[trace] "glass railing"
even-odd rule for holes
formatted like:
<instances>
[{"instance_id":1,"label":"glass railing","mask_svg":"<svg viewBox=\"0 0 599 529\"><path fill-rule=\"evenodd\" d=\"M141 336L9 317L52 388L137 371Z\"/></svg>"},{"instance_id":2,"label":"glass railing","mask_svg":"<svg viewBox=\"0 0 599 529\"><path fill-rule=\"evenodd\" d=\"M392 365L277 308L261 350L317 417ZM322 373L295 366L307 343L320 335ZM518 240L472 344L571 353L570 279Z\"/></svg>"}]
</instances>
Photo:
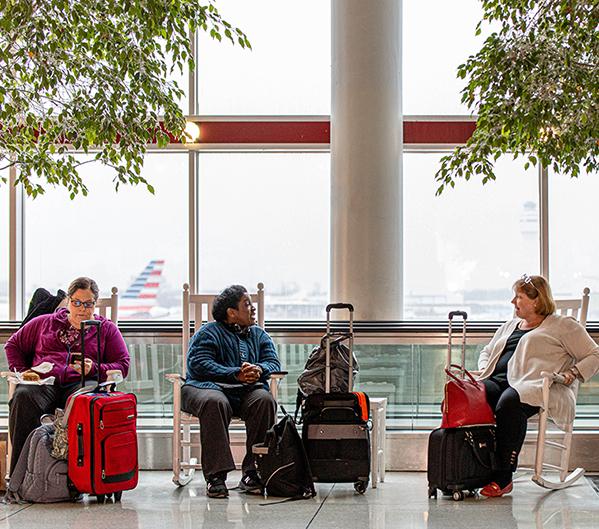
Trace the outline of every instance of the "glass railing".
<instances>
[{"instance_id":1,"label":"glass railing","mask_svg":"<svg viewBox=\"0 0 599 529\"><path fill-rule=\"evenodd\" d=\"M358 343L354 349L360 368L355 387L373 397L384 397L388 399L388 426L392 428L413 429L429 429L438 425L440 421L440 408L445 380L444 369L446 354L446 345L442 343L403 343L405 339L396 338L397 343L387 343L393 339L386 338L382 344ZM125 382L118 387L122 390L135 393L138 399L140 417L160 420L155 424L165 424L172 413L172 384L164 376L168 373L177 373L181 371L181 346L179 340L172 336L148 335L129 339L125 336L131 357L130 373ZM292 335L274 336L282 365L289 373L280 386L279 399L289 412L295 409L298 375L302 372L306 359L318 342L318 338L301 336L295 341ZM599 425L599 375L581 387L578 398L577 415L577 424L583 427ZM476 369L476 360L482 344L468 345L466 352L466 366L470 369ZM0 382L0 416L7 417L7 384ZM0 369L7 370L5 354L0 354ZM431 337L427 342L443 340Z\"/></svg>"}]
</instances>

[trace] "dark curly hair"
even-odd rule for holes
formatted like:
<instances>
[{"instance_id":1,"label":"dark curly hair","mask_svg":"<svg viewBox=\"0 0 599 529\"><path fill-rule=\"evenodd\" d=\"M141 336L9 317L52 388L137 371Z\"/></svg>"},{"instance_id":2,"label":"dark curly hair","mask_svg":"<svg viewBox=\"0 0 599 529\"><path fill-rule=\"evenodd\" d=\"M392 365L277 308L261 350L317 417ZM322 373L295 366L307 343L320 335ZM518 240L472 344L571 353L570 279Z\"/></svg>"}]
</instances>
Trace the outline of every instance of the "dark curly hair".
<instances>
[{"instance_id":1,"label":"dark curly hair","mask_svg":"<svg viewBox=\"0 0 599 529\"><path fill-rule=\"evenodd\" d=\"M218 322L225 322L227 318L227 309L230 308L237 309L239 303L242 297L247 293L247 289L241 285L231 285L223 290L214 300L212 310L213 318Z\"/></svg>"}]
</instances>

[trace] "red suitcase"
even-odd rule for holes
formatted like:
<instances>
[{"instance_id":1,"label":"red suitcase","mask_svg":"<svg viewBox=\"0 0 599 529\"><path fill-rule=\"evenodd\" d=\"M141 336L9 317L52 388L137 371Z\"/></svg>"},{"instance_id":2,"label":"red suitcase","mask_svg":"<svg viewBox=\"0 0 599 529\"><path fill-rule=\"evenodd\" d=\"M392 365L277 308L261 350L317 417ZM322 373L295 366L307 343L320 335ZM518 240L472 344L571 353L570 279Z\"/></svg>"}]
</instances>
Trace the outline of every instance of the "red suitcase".
<instances>
[{"instance_id":1,"label":"red suitcase","mask_svg":"<svg viewBox=\"0 0 599 529\"><path fill-rule=\"evenodd\" d=\"M90 392L74 396L68 420L68 475L78 492L96 495L100 504L113 493L115 501L119 501L123 491L135 488L138 481L138 461L136 423L137 412L135 395L111 390L115 384L102 383ZM89 320L81 323L82 335L82 351L84 359L83 332L86 325L96 325L98 340L98 361L100 357L100 321ZM82 387L85 379L82 374Z\"/></svg>"}]
</instances>

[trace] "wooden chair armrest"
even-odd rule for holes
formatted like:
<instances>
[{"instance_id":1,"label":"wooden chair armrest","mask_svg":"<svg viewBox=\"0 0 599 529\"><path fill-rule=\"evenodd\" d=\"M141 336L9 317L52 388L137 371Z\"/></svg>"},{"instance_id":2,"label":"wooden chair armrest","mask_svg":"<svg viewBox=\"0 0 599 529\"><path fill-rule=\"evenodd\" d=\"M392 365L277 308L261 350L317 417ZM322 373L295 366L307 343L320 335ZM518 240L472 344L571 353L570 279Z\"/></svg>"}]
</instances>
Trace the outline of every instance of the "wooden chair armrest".
<instances>
[{"instance_id":1,"label":"wooden chair armrest","mask_svg":"<svg viewBox=\"0 0 599 529\"><path fill-rule=\"evenodd\" d=\"M553 382L563 384L565 384L565 378L562 374L554 372L541 371L541 375L544 379L548 379L549 382Z\"/></svg>"},{"instance_id":2,"label":"wooden chair armrest","mask_svg":"<svg viewBox=\"0 0 599 529\"><path fill-rule=\"evenodd\" d=\"M287 371L275 371L270 373L269 381L269 388L272 395L276 402L278 396L278 392L280 384L281 386L282 381L288 373Z\"/></svg>"},{"instance_id":3,"label":"wooden chair armrest","mask_svg":"<svg viewBox=\"0 0 599 529\"><path fill-rule=\"evenodd\" d=\"M170 374L165 374L165 376L168 380L174 384L178 383L181 384L185 382L185 380L180 374L176 373L168 373Z\"/></svg>"}]
</instances>

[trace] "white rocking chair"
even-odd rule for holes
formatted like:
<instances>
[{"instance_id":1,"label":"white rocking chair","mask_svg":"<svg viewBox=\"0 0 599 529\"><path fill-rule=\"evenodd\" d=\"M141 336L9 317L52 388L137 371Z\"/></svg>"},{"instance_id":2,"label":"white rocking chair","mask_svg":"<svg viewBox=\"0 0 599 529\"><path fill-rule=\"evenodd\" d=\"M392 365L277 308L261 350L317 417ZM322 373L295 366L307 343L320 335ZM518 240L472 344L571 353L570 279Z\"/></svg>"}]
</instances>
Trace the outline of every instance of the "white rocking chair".
<instances>
[{"instance_id":1,"label":"white rocking chair","mask_svg":"<svg viewBox=\"0 0 599 529\"><path fill-rule=\"evenodd\" d=\"M569 472L569 462L571 450L574 415L571 423L566 427L565 431L553 431L548 437L548 423L552 422L548 415L549 397L552 383L563 383L564 379L561 375L543 372L543 405L538 415L538 432L536 440L535 464L533 469L520 468L519 470L533 470L532 481L542 487L549 489L562 489L570 486L584 475L584 469L579 467ZM557 312L561 315L568 315L578 319L582 326L586 326L590 289L584 288L582 297L578 299L556 300ZM547 456L546 449L548 448L559 453L559 462L553 463L546 461ZM548 471L559 471L559 481L547 475Z\"/></svg>"},{"instance_id":2,"label":"white rocking chair","mask_svg":"<svg viewBox=\"0 0 599 529\"><path fill-rule=\"evenodd\" d=\"M192 454L192 448L201 449L200 442L192 442L191 435L191 429L192 425L198 426L198 418L181 410L181 387L185 383L187 350L191 336L190 323L195 322L196 332L204 321L213 321L212 310L215 294L190 294L188 284L184 284L182 304L183 315L182 350L181 373L167 374L166 378L173 384L173 418L172 455L173 483L179 486L185 486L194 478L195 470L201 468L199 454ZM256 293L250 293L251 301L256 305L258 326L264 327L264 283L258 283ZM272 373L270 379L270 391L276 402L278 391L278 385L287 373L283 371Z\"/></svg>"}]
</instances>

